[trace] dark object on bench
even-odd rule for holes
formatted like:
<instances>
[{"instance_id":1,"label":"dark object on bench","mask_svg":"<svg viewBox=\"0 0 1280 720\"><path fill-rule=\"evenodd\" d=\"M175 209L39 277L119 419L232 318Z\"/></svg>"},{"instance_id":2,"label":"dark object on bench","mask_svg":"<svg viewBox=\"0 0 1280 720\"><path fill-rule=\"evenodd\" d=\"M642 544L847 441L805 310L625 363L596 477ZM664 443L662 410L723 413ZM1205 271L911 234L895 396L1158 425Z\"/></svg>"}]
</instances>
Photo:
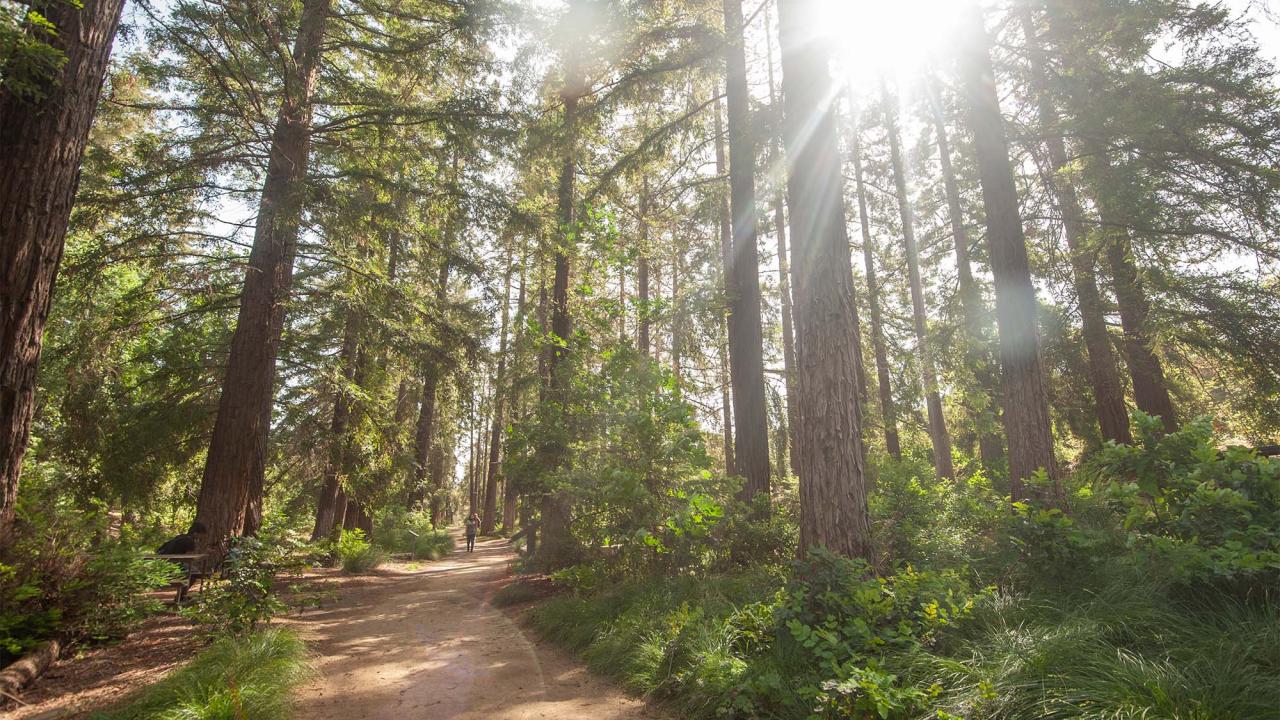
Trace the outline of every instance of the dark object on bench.
<instances>
[{"instance_id":1,"label":"dark object on bench","mask_svg":"<svg viewBox=\"0 0 1280 720\"><path fill-rule=\"evenodd\" d=\"M165 554L157 553L145 556L149 559L165 560L179 565L184 571L183 576L171 582L170 586L176 589L175 604L180 605L186 598L187 593L194 582L198 581L203 585L204 581L211 578L213 573L206 562L210 556L206 553Z\"/></svg>"}]
</instances>

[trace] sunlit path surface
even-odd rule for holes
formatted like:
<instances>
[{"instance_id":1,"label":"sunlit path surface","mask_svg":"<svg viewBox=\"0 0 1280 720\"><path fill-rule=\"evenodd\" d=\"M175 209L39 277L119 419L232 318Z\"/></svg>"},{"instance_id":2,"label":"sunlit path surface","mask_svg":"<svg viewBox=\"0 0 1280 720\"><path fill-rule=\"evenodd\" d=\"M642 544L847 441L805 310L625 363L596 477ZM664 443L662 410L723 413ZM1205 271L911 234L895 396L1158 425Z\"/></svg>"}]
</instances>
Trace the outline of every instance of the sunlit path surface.
<instances>
[{"instance_id":1,"label":"sunlit path surface","mask_svg":"<svg viewBox=\"0 0 1280 720\"><path fill-rule=\"evenodd\" d=\"M441 562L425 563L419 571L385 577L366 587L344 590L338 604L290 622L305 636L316 656L317 679L299 691L296 717L305 720L403 720L407 718L513 720L532 718L658 718L638 700L632 699L550 648L535 644L519 627L486 600L506 576L514 554L504 540L480 540L473 554L461 550L466 544L459 538L457 551Z\"/></svg>"}]
</instances>

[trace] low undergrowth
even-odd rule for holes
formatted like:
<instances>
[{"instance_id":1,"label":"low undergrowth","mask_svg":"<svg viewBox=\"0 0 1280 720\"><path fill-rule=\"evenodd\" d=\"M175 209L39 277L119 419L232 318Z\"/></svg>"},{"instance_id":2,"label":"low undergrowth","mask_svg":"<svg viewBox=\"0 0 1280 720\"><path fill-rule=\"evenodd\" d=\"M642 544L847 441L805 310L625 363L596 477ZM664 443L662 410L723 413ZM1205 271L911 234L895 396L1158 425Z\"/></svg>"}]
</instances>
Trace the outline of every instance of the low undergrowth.
<instances>
[{"instance_id":1,"label":"low undergrowth","mask_svg":"<svg viewBox=\"0 0 1280 720\"><path fill-rule=\"evenodd\" d=\"M454 550L453 537L446 531L432 527L429 512L415 512L393 509L382 515L373 535L376 544L390 553L408 553L412 559L438 560Z\"/></svg>"},{"instance_id":2,"label":"low undergrowth","mask_svg":"<svg viewBox=\"0 0 1280 720\"><path fill-rule=\"evenodd\" d=\"M713 544L706 561L636 575L637 562L598 558L552 575L568 591L536 608L531 616L537 630L577 652L593 669L616 677L634 691L666 701L687 718L876 718L880 719L1171 718L1183 720L1280 719L1280 463L1239 450L1218 451L1207 422L1165 436L1149 418L1138 416L1139 442L1107 449L1066 483L1067 504L1007 503L979 476L960 484L935 481L928 463L883 463L877 482L880 502L872 506L879 549L874 566L813 551L804 563L779 562L773 550L764 559L718 558Z\"/></svg>"},{"instance_id":3,"label":"low undergrowth","mask_svg":"<svg viewBox=\"0 0 1280 720\"><path fill-rule=\"evenodd\" d=\"M192 661L141 692L117 709L93 715L93 720L281 720L290 717L292 691L310 675L305 645L295 634L280 628L268 628L244 635L227 637L214 643L197 655Z\"/></svg>"}]
</instances>

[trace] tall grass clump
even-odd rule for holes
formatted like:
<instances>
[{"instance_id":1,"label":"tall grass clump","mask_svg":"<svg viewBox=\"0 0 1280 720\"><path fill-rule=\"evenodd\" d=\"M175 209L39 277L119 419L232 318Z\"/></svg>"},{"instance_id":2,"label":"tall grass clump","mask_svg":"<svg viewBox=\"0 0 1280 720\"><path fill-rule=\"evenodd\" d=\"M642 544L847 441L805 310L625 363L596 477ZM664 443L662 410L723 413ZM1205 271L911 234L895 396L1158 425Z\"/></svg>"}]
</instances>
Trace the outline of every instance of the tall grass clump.
<instances>
[{"instance_id":1,"label":"tall grass clump","mask_svg":"<svg viewBox=\"0 0 1280 720\"><path fill-rule=\"evenodd\" d=\"M257 720L285 720L291 716L291 698L294 688L307 679L311 671L307 663L306 646L294 633L280 628L268 628L247 635L228 637L214 643L199 654L189 663L138 694L118 709L93 715L93 720L240 720L246 718Z\"/></svg>"},{"instance_id":2,"label":"tall grass clump","mask_svg":"<svg viewBox=\"0 0 1280 720\"><path fill-rule=\"evenodd\" d=\"M367 574L377 569L386 559L386 553L382 548L372 544L366 539L363 531L359 529L342 530L336 546L336 550L342 570L349 574Z\"/></svg>"}]
</instances>

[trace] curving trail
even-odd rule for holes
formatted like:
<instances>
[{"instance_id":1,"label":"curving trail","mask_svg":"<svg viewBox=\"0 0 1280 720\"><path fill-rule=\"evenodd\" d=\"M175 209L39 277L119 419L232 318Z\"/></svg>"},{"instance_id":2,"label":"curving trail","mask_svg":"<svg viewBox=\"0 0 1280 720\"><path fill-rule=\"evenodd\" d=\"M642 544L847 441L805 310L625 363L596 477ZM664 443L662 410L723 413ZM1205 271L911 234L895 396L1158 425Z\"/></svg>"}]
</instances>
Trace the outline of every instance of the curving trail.
<instances>
[{"instance_id":1,"label":"curving trail","mask_svg":"<svg viewBox=\"0 0 1280 720\"><path fill-rule=\"evenodd\" d=\"M414 570L400 568L383 574L375 584L343 590L340 603L289 622L310 642L318 678L299 692L296 717L303 720L518 720L552 718L559 720L625 720L661 717L640 701L629 698L553 648L531 641L507 615L489 605L486 598L499 588L515 555L504 540L481 540L472 554L459 549L445 559Z\"/></svg>"}]
</instances>

